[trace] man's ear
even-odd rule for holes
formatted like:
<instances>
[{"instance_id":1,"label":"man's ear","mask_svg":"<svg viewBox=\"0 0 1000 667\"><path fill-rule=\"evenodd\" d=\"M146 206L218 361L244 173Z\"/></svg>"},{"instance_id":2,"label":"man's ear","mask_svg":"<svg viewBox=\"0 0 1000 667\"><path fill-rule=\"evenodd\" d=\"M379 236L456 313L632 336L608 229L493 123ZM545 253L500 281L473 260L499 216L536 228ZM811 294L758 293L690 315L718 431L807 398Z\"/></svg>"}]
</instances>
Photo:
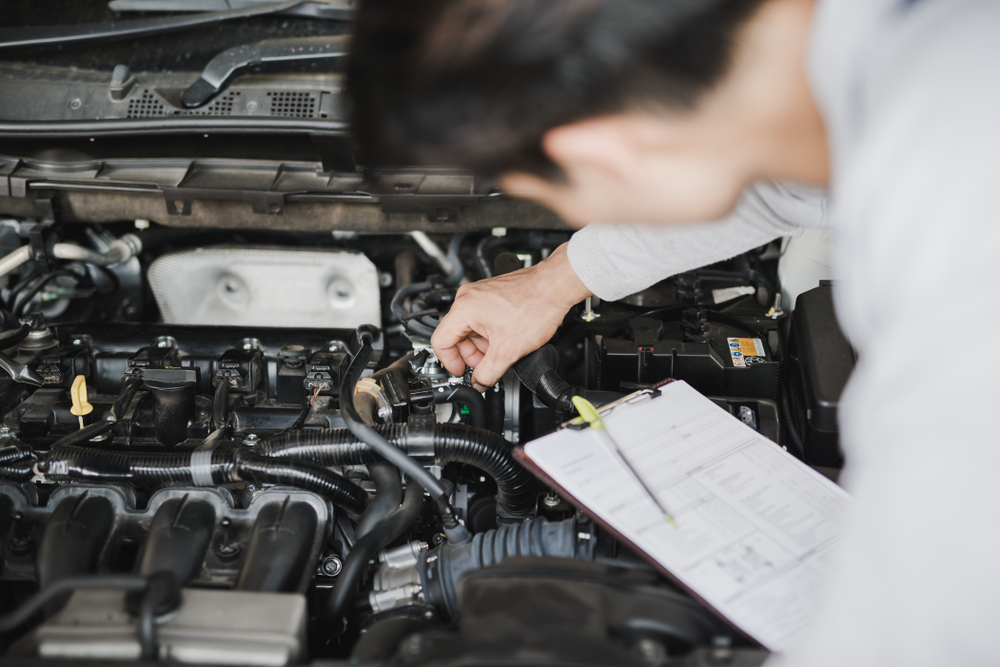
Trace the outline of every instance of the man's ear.
<instances>
[{"instance_id":1,"label":"man's ear","mask_svg":"<svg viewBox=\"0 0 1000 667\"><path fill-rule=\"evenodd\" d=\"M612 115L577 122L552 129L544 135L542 145L546 154L572 178L574 173L582 170L590 172L596 171L616 180L629 180L631 171L635 169L640 159L633 142L634 138L629 131L627 118L622 115Z\"/></svg>"}]
</instances>

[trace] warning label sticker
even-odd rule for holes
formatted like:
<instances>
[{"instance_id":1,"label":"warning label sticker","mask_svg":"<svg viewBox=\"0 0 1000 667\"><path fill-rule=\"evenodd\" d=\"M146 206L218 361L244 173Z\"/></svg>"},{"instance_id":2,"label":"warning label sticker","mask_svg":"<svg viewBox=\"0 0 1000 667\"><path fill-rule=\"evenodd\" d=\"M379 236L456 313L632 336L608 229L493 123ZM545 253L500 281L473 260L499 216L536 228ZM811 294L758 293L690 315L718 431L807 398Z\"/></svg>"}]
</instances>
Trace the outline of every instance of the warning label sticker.
<instances>
[{"instance_id":1,"label":"warning label sticker","mask_svg":"<svg viewBox=\"0 0 1000 667\"><path fill-rule=\"evenodd\" d=\"M762 341L756 338L727 338L730 353L735 367L745 367L766 362L766 353Z\"/></svg>"}]
</instances>

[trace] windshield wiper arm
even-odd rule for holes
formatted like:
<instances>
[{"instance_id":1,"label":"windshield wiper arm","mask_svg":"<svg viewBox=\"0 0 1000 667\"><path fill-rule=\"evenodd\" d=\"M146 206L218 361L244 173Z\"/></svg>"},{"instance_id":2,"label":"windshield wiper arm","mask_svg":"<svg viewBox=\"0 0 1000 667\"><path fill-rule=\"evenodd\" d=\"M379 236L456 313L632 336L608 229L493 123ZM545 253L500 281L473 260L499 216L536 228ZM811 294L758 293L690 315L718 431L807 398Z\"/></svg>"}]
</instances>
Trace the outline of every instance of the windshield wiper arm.
<instances>
[{"instance_id":1,"label":"windshield wiper arm","mask_svg":"<svg viewBox=\"0 0 1000 667\"><path fill-rule=\"evenodd\" d=\"M238 9L272 3L275 0L113 0L107 5L110 10L120 12L205 12ZM284 14L310 18L347 21L352 19L355 11L352 0L310 0L280 13Z\"/></svg>"},{"instance_id":2,"label":"windshield wiper arm","mask_svg":"<svg viewBox=\"0 0 1000 667\"><path fill-rule=\"evenodd\" d=\"M184 15L91 24L33 27L6 28L0 29L0 52L23 51L32 51L114 41L175 31L247 17L281 13L310 1L306 0L286 0L281 2L219 12L197 13Z\"/></svg>"},{"instance_id":3,"label":"windshield wiper arm","mask_svg":"<svg viewBox=\"0 0 1000 667\"><path fill-rule=\"evenodd\" d=\"M213 58L203 71L200 78L183 93L181 100L183 105L188 108L199 107L218 95L236 77L245 73L264 73L319 70L329 67L347 55L347 35L267 40L252 44L237 46L222 52Z\"/></svg>"}]
</instances>

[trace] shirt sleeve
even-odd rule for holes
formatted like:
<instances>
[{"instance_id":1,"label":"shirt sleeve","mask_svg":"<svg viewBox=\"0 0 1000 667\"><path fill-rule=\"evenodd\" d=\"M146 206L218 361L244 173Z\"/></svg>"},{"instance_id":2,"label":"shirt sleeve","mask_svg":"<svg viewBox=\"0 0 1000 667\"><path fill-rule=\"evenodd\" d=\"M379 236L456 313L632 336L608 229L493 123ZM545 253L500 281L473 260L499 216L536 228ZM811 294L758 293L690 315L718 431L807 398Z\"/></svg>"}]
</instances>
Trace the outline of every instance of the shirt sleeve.
<instances>
[{"instance_id":1,"label":"shirt sleeve","mask_svg":"<svg viewBox=\"0 0 1000 667\"><path fill-rule=\"evenodd\" d=\"M654 225L591 224L574 235L569 244L568 255L573 270L593 294L605 300L617 300L646 288L670 276L728 259L780 237L792 234L804 227L824 227L828 223L825 190L806 186L762 181L746 191L732 213L722 220L681 225Z\"/></svg>"}]
</instances>

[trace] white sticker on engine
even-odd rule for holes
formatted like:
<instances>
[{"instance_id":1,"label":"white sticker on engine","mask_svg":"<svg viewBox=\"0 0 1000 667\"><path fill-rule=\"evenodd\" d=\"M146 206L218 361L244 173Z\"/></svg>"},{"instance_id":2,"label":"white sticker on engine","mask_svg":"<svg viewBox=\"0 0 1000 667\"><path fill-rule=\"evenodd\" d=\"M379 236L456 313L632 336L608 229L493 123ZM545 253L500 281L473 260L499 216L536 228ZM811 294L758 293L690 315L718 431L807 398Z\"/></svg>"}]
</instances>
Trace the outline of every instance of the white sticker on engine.
<instances>
[{"instance_id":1,"label":"white sticker on engine","mask_svg":"<svg viewBox=\"0 0 1000 667\"><path fill-rule=\"evenodd\" d=\"M730 288L718 289L712 291L714 303L719 304L733 300L739 297L755 294L756 290L753 286L739 286Z\"/></svg>"}]
</instances>

